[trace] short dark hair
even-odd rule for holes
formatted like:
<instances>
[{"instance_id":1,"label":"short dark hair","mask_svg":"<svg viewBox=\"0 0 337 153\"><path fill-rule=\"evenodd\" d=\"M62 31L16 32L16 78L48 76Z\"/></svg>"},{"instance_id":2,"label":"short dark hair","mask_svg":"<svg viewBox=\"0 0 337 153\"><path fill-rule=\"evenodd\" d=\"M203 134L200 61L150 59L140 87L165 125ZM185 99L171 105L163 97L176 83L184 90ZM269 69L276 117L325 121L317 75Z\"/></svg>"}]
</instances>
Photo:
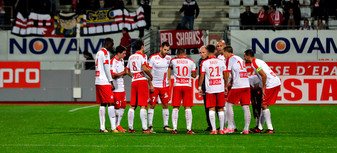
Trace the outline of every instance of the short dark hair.
<instances>
[{"instance_id":1,"label":"short dark hair","mask_svg":"<svg viewBox=\"0 0 337 153\"><path fill-rule=\"evenodd\" d=\"M104 41L104 46L105 46L110 43L113 43L113 39L109 38L106 38Z\"/></svg>"},{"instance_id":2,"label":"short dark hair","mask_svg":"<svg viewBox=\"0 0 337 153\"><path fill-rule=\"evenodd\" d=\"M184 51L186 50L182 48L181 48L179 50L178 48L177 55L179 55L187 52Z\"/></svg>"},{"instance_id":3,"label":"short dark hair","mask_svg":"<svg viewBox=\"0 0 337 153\"><path fill-rule=\"evenodd\" d=\"M144 47L144 43L143 40L139 39L138 39L134 42L134 46L136 50L140 50L142 47L143 45Z\"/></svg>"},{"instance_id":4,"label":"short dark hair","mask_svg":"<svg viewBox=\"0 0 337 153\"><path fill-rule=\"evenodd\" d=\"M123 46L120 45L116 47L116 54L119 53L123 53L121 52L126 51L126 48Z\"/></svg>"},{"instance_id":5,"label":"short dark hair","mask_svg":"<svg viewBox=\"0 0 337 153\"><path fill-rule=\"evenodd\" d=\"M211 53L214 53L215 51L215 46L211 44L206 46L206 50Z\"/></svg>"},{"instance_id":6,"label":"short dark hair","mask_svg":"<svg viewBox=\"0 0 337 153\"><path fill-rule=\"evenodd\" d=\"M128 28L125 27L121 30L128 32Z\"/></svg>"},{"instance_id":7,"label":"short dark hair","mask_svg":"<svg viewBox=\"0 0 337 153\"><path fill-rule=\"evenodd\" d=\"M243 53L247 56L254 57L254 53L255 54L253 50L252 49L248 49Z\"/></svg>"},{"instance_id":8,"label":"short dark hair","mask_svg":"<svg viewBox=\"0 0 337 153\"><path fill-rule=\"evenodd\" d=\"M162 43L161 46L162 47L166 46L169 47L170 47L170 44L166 41Z\"/></svg>"},{"instance_id":9,"label":"short dark hair","mask_svg":"<svg viewBox=\"0 0 337 153\"><path fill-rule=\"evenodd\" d=\"M224 49L225 52L233 53L233 48L230 46L226 46Z\"/></svg>"}]
</instances>

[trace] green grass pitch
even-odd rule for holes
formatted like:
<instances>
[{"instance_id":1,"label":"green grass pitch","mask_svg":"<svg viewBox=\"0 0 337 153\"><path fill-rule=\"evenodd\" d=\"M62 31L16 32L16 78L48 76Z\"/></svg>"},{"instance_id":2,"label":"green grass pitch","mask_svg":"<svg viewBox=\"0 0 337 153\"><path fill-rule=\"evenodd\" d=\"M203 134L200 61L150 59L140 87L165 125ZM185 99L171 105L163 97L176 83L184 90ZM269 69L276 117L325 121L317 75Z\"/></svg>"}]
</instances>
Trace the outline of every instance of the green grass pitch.
<instances>
[{"instance_id":1,"label":"green grass pitch","mask_svg":"<svg viewBox=\"0 0 337 153\"><path fill-rule=\"evenodd\" d=\"M237 132L225 135L209 135L209 132L203 132L206 126L204 106L195 106L192 108L193 114L193 123L192 128L196 134L192 135L185 134L186 124L183 107L179 112L178 135L173 135L162 130L163 125L161 107L160 105L156 106L154 120L154 130L158 133L154 134L142 134L138 107L135 114L135 134L123 133L99 133L98 105L70 112L70 110L85 106L83 105L0 105L0 152L114 152L337 152L337 105L280 105L270 106L273 124L276 134L259 134L241 135ZM242 108L234 105L235 119L239 131L242 131L244 125ZM127 129L127 107L122 122L122 126ZM110 128L110 123L107 117L106 128ZM255 121L253 118L251 122L251 127L255 127ZM170 119L172 109L170 107ZM169 123L171 127L171 119Z\"/></svg>"}]
</instances>

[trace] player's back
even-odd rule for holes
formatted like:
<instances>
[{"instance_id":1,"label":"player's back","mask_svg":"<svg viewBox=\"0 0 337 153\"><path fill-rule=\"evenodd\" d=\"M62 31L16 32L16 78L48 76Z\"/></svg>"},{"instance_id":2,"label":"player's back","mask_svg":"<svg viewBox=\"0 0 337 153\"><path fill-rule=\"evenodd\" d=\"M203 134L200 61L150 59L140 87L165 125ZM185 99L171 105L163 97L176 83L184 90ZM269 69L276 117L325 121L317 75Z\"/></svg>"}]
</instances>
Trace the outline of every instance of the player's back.
<instances>
[{"instance_id":1,"label":"player's back","mask_svg":"<svg viewBox=\"0 0 337 153\"><path fill-rule=\"evenodd\" d=\"M174 86L191 86L192 76L191 78L192 72L196 72L196 66L194 61L186 57L176 57L171 60L171 67L173 68L173 72L175 77Z\"/></svg>"},{"instance_id":2,"label":"player's back","mask_svg":"<svg viewBox=\"0 0 337 153\"><path fill-rule=\"evenodd\" d=\"M231 72L233 82L232 83L232 89L241 88L249 88L250 86L249 82L248 75L245 64L244 60L240 57L235 55L233 55L229 57L226 62L227 70Z\"/></svg>"},{"instance_id":3,"label":"player's back","mask_svg":"<svg viewBox=\"0 0 337 153\"><path fill-rule=\"evenodd\" d=\"M110 84L108 80L108 78L106 72L104 68L104 64L109 64L110 60L109 53L105 48L102 48L101 50L96 53L95 68L95 84L98 85L106 85Z\"/></svg>"},{"instance_id":4,"label":"player's back","mask_svg":"<svg viewBox=\"0 0 337 153\"><path fill-rule=\"evenodd\" d=\"M132 81L144 80L148 80L145 77L145 75L143 69L143 65L147 65L147 56L144 54L139 52L135 52L137 53L132 54L129 58L127 66L127 69L129 69L131 73L132 77Z\"/></svg>"},{"instance_id":5,"label":"player's back","mask_svg":"<svg viewBox=\"0 0 337 153\"><path fill-rule=\"evenodd\" d=\"M224 92L223 70L224 72L226 67L223 61L214 57L209 57L209 58L201 62L201 73L205 73L205 78L206 93L217 93Z\"/></svg>"},{"instance_id":6,"label":"player's back","mask_svg":"<svg viewBox=\"0 0 337 153\"><path fill-rule=\"evenodd\" d=\"M267 64L263 61L259 59L254 58L252 62L252 66L255 71L259 71L258 69L262 69L266 75L267 77L266 84L266 88L270 88L275 87L281 84L280 78L277 76L276 75ZM260 78L261 78L260 74L257 72L256 73L259 77Z\"/></svg>"}]
</instances>

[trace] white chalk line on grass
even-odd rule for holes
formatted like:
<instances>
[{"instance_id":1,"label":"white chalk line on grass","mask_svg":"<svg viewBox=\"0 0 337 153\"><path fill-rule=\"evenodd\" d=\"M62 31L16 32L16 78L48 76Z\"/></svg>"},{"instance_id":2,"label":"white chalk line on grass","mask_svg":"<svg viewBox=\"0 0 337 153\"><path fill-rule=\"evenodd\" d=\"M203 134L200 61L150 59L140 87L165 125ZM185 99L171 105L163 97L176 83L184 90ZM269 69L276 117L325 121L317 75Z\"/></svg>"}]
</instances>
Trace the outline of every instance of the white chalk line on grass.
<instances>
[{"instance_id":1,"label":"white chalk line on grass","mask_svg":"<svg viewBox=\"0 0 337 153\"><path fill-rule=\"evenodd\" d=\"M88 105L90 106L86 106L77 108L70 110L69 111L69 112L73 112L79 110L88 108L98 106L96 105Z\"/></svg>"},{"instance_id":2,"label":"white chalk line on grass","mask_svg":"<svg viewBox=\"0 0 337 153\"><path fill-rule=\"evenodd\" d=\"M207 147L198 145L68 145L46 144L0 144L0 147L82 147L101 148L112 148L110 147L117 148L142 148L207 148ZM217 145L215 146L207 146L213 148L237 148L246 149L248 148L242 145L235 145L221 146ZM272 147L281 148L298 148L298 146L291 146L285 145L283 146L274 146ZM337 146L325 146L324 145L325 149L330 148L337 148ZM316 148L318 147L312 146L306 146L306 148ZM262 148L266 147L266 148L271 146L255 146L258 147L262 147Z\"/></svg>"}]
</instances>

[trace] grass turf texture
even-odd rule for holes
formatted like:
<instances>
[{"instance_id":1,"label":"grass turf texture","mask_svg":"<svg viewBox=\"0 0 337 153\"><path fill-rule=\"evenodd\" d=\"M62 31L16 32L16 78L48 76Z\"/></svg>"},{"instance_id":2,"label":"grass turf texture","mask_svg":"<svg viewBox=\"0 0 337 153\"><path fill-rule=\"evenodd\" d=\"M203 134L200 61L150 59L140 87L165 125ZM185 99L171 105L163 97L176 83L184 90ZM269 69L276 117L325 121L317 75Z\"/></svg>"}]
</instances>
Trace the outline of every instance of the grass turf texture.
<instances>
[{"instance_id":1,"label":"grass turf texture","mask_svg":"<svg viewBox=\"0 0 337 153\"><path fill-rule=\"evenodd\" d=\"M84 105L0 105L0 152L112 152L212 152L335 152L337 148L337 135L336 131L337 123L337 105L310 105L306 106L294 105L282 105L270 106L273 124L276 134L260 134L240 135L244 125L242 108L239 106L234 106L236 124L239 131L232 134L222 135L209 135L210 132L203 132L206 126L204 106L195 106L192 108L193 118L193 123L192 128L197 134L191 135L186 134L186 128L185 113L182 107L179 112L178 135L173 135L169 132L162 131L163 124L161 106L156 106L154 121L154 130L158 133L154 134L142 134L138 107L135 113L135 118L134 127L137 132L133 134L127 133L99 133L98 106L91 107L71 112L68 111ZM127 130L127 108L125 111L121 125ZM110 128L110 123L108 118L106 118L106 127ZM255 121L253 118L251 122L251 127L255 127ZM172 108L170 108L170 120L171 116ZM171 127L171 119L169 123Z\"/></svg>"}]
</instances>

